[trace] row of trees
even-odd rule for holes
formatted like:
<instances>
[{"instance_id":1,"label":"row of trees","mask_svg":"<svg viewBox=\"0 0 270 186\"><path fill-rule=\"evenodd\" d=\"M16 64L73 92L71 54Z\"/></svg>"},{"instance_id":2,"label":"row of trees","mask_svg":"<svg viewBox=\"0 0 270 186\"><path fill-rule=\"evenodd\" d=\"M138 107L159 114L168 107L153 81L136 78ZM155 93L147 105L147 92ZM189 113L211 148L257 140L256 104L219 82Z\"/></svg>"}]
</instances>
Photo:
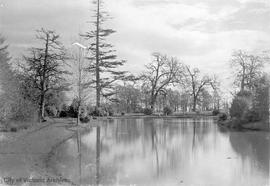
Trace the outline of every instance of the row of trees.
<instances>
[{"instance_id":1,"label":"row of trees","mask_svg":"<svg viewBox=\"0 0 270 186\"><path fill-rule=\"evenodd\" d=\"M115 55L102 60L101 67L97 70L100 74L104 73L108 73L100 79L100 94L105 100L109 100L112 105L122 105L124 99L126 103L126 107L125 112L138 111L138 108L150 107L153 111L158 104L158 111L166 106L170 106L176 111L181 110L186 111L192 106L192 110L196 112L196 106L200 104L209 105L206 100L210 100L211 95L208 91L207 86L211 86L217 92L217 85L214 78L210 78L206 76L200 77L200 73L198 69L193 69L181 63L177 59L158 53L154 53L152 62L146 65L146 70L138 77L132 76L122 71L114 72L116 66L122 65L122 62L108 61L116 58ZM15 97L20 97L25 101L27 100L33 108L39 107L39 116L40 120L44 120L46 110L53 112L57 115L61 109L65 101L65 96L64 91L67 91L70 86L66 79L66 77L74 74L66 70L69 60L79 60L74 55L68 56L65 48L59 40L60 37L54 31L43 29L37 31L36 39L40 42L40 47L29 48L29 54L23 57L16 70L12 70L10 65L6 46L0 50L6 51L2 55L6 65L2 65L3 73L2 82L6 82L9 86L2 83L3 89L6 94L13 97L9 99L5 98L5 100L11 100ZM86 88L92 87L97 88L96 78L89 78L89 81L84 82L83 86L76 84L81 87L78 91L79 93ZM86 68L79 67L80 71L86 71L90 76L97 71L93 71L94 64L90 63L90 65ZM170 89L178 84L186 91L182 92ZM21 89L17 91L19 95L12 95L9 87ZM76 98L78 105L82 105L85 100L81 100L81 95L80 99ZM100 108L100 95L96 102L96 106ZM113 83L120 80L125 83L123 85ZM81 85L81 74L78 77ZM89 56L87 61L93 61ZM8 105L2 108L10 108ZM123 109L118 109L118 111L123 111ZM203 108L207 109L208 105Z\"/></svg>"},{"instance_id":2,"label":"row of trees","mask_svg":"<svg viewBox=\"0 0 270 186\"><path fill-rule=\"evenodd\" d=\"M133 81L125 82L124 85L119 85L117 88L115 97L119 102L123 110L130 111L128 110L136 111L136 109L143 107L149 107L153 110L160 110L166 106L170 107L176 111L196 111L199 104L202 110L210 110L218 107L218 102L220 99L218 95L219 91L218 87L219 85L216 79L216 77L202 76L198 68L193 69L185 64L179 62L178 58L169 57L159 53L154 53L152 62L145 66L146 70L138 77L133 79Z\"/></svg>"},{"instance_id":3,"label":"row of trees","mask_svg":"<svg viewBox=\"0 0 270 186\"><path fill-rule=\"evenodd\" d=\"M115 97L119 100L114 104L113 104L117 112L122 112L131 113L142 112L144 108L150 108L150 103L149 99L150 95L145 94L145 91L139 86L126 85L126 86L120 85L116 87L116 93ZM193 99L190 93L185 91L173 90L170 88L164 90L164 92L160 93L157 97L155 104L155 110L158 112L163 112L165 107L169 107L173 112L189 112L193 110ZM206 90L203 90L198 97L196 106L196 110L205 111L211 111L215 109L222 108L226 107L226 102L221 102L221 97L215 97L216 95Z\"/></svg>"}]
</instances>

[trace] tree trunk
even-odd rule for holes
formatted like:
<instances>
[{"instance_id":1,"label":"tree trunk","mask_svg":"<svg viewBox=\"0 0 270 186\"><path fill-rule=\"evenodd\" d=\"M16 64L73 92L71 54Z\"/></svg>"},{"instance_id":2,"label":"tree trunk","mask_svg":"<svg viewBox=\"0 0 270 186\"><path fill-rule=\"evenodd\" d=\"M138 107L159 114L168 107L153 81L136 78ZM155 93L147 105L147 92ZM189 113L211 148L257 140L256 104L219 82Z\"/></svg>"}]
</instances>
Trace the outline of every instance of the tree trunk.
<instances>
[{"instance_id":1,"label":"tree trunk","mask_svg":"<svg viewBox=\"0 0 270 186\"><path fill-rule=\"evenodd\" d=\"M99 37L100 27L99 29L100 23L100 0L97 0L97 18L96 22L97 20L96 27L96 107L99 108L100 106L100 91L101 93L100 86L100 77L99 60Z\"/></svg>"},{"instance_id":2,"label":"tree trunk","mask_svg":"<svg viewBox=\"0 0 270 186\"><path fill-rule=\"evenodd\" d=\"M150 108L154 111L155 104L157 96L155 95L151 95Z\"/></svg>"},{"instance_id":3,"label":"tree trunk","mask_svg":"<svg viewBox=\"0 0 270 186\"><path fill-rule=\"evenodd\" d=\"M47 62L48 55L49 41L49 35L47 32L46 37L45 54L44 58L43 71L41 85L42 89L41 90L40 111L40 122L46 121L45 120L45 97L46 89L45 91L46 87L46 78Z\"/></svg>"},{"instance_id":4,"label":"tree trunk","mask_svg":"<svg viewBox=\"0 0 270 186\"><path fill-rule=\"evenodd\" d=\"M40 119L39 117L40 122L43 122L45 119L45 95L43 92L41 95L40 105L40 109L39 113L40 115Z\"/></svg>"},{"instance_id":5,"label":"tree trunk","mask_svg":"<svg viewBox=\"0 0 270 186\"><path fill-rule=\"evenodd\" d=\"M197 98L195 95L193 101L193 106L192 111L195 112L196 112Z\"/></svg>"},{"instance_id":6,"label":"tree trunk","mask_svg":"<svg viewBox=\"0 0 270 186\"><path fill-rule=\"evenodd\" d=\"M153 104L151 100L150 108L153 110L154 110L154 102Z\"/></svg>"},{"instance_id":7,"label":"tree trunk","mask_svg":"<svg viewBox=\"0 0 270 186\"><path fill-rule=\"evenodd\" d=\"M243 66L243 72L241 82L241 92L244 91L245 83L244 85L245 79L245 69Z\"/></svg>"},{"instance_id":8,"label":"tree trunk","mask_svg":"<svg viewBox=\"0 0 270 186\"><path fill-rule=\"evenodd\" d=\"M79 103L77 115L77 126L79 126L80 122L80 112L81 108L80 103Z\"/></svg>"}]
</instances>

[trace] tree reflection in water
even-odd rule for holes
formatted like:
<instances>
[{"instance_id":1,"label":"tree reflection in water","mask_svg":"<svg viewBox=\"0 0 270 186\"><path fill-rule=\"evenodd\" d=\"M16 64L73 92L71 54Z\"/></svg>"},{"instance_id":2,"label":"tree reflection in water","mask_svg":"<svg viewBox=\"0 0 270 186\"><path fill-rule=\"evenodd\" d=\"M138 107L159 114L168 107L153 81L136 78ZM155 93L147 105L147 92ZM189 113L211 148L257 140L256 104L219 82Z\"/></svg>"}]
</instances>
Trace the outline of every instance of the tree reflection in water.
<instances>
[{"instance_id":1,"label":"tree reflection in water","mask_svg":"<svg viewBox=\"0 0 270 186\"><path fill-rule=\"evenodd\" d=\"M77 138L69 141L57 149L57 155L50 161L55 161L50 165L64 175L79 184L84 185L128 185L132 184L141 185L147 185L170 186L179 185L180 180L187 186L194 184L227 186L228 185L252 185L261 186L268 178L269 168L267 163L269 159L269 141L260 134L256 132L253 134L246 133L220 132L217 126L211 118L183 119L159 119L145 118L143 119L120 119L112 121L105 121L84 134L78 132ZM76 161L73 161L74 153L72 144L77 144L75 146L79 156L76 156ZM74 163L79 165L77 172L78 178L73 170ZM244 171L252 169L252 172ZM238 153L242 158L238 158ZM231 160L226 158L231 156ZM264 173L262 177L261 172Z\"/></svg>"},{"instance_id":2,"label":"tree reflection in water","mask_svg":"<svg viewBox=\"0 0 270 186\"><path fill-rule=\"evenodd\" d=\"M267 139L269 135L268 133L264 132L230 132L230 141L233 148L241 157L242 161L246 161L248 158L251 162L252 160L253 165L263 170L263 172L267 175L269 175L269 139Z\"/></svg>"},{"instance_id":3,"label":"tree reflection in water","mask_svg":"<svg viewBox=\"0 0 270 186\"><path fill-rule=\"evenodd\" d=\"M78 163L79 169L78 167L79 173L79 185L83 184L82 183L81 181L82 177L82 158L81 143L81 134L79 130L77 130L77 141L78 157Z\"/></svg>"},{"instance_id":4,"label":"tree reflection in water","mask_svg":"<svg viewBox=\"0 0 270 186\"><path fill-rule=\"evenodd\" d=\"M100 148L101 144L100 139L100 126L97 126L96 129L96 185L99 185L100 181Z\"/></svg>"}]
</instances>

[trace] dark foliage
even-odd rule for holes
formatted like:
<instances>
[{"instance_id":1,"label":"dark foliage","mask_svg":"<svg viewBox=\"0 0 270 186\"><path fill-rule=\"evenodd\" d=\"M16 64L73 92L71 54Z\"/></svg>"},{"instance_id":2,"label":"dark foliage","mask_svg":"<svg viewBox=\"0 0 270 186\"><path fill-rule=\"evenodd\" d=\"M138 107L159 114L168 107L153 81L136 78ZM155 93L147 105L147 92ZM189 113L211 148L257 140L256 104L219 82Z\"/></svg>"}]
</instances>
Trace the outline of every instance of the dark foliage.
<instances>
[{"instance_id":1,"label":"dark foliage","mask_svg":"<svg viewBox=\"0 0 270 186\"><path fill-rule=\"evenodd\" d=\"M213 117L214 116L217 116L220 112L218 109L214 109L212 112Z\"/></svg>"},{"instance_id":2,"label":"dark foliage","mask_svg":"<svg viewBox=\"0 0 270 186\"><path fill-rule=\"evenodd\" d=\"M78 110L72 106L70 106L68 112L68 117L77 118L78 112Z\"/></svg>"},{"instance_id":3,"label":"dark foliage","mask_svg":"<svg viewBox=\"0 0 270 186\"><path fill-rule=\"evenodd\" d=\"M95 108L94 111L93 111L89 114L92 116L100 116L98 117L106 116L106 112L104 108L100 107L99 108Z\"/></svg>"},{"instance_id":4,"label":"dark foliage","mask_svg":"<svg viewBox=\"0 0 270 186\"><path fill-rule=\"evenodd\" d=\"M106 110L106 112L107 112L109 116L113 116L114 115L114 111L112 107L108 107Z\"/></svg>"},{"instance_id":5,"label":"dark foliage","mask_svg":"<svg viewBox=\"0 0 270 186\"><path fill-rule=\"evenodd\" d=\"M261 119L260 115L257 111L253 110L248 110L248 111L244 113L243 118L245 121L249 122L253 122L260 121Z\"/></svg>"},{"instance_id":6,"label":"dark foliage","mask_svg":"<svg viewBox=\"0 0 270 186\"><path fill-rule=\"evenodd\" d=\"M226 113L219 113L218 116L220 121L223 121L227 120L228 117Z\"/></svg>"},{"instance_id":7,"label":"dark foliage","mask_svg":"<svg viewBox=\"0 0 270 186\"><path fill-rule=\"evenodd\" d=\"M244 113L244 112L248 110L248 104L246 100L242 98L237 97L233 100L232 105L230 109L230 115L231 117L235 117L241 119Z\"/></svg>"},{"instance_id":8,"label":"dark foliage","mask_svg":"<svg viewBox=\"0 0 270 186\"><path fill-rule=\"evenodd\" d=\"M17 128L13 127L11 127L10 132L17 132Z\"/></svg>"},{"instance_id":9,"label":"dark foliage","mask_svg":"<svg viewBox=\"0 0 270 186\"><path fill-rule=\"evenodd\" d=\"M152 115L153 114L153 110L150 108L145 108L143 112L145 115Z\"/></svg>"},{"instance_id":10,"label":"dark foliage","mask_svg":"<svg viewBox=\"0 0 270 186\"><path fill-rule=\"evenodd\" d=\"M60 112L59 117L64 118L64 117L68 117L68 112L63 110L63 111Z\"/></svg>"},{"instance_id":11,"label":"dark foliage","mask_svg":"<svg viewBox=\"0 0 270 186\"><path fill-rule=\"evenodd\" d=\"M78 112L76 108L75 109L73 105L72 105L68 107L63 109L59 114L59 117L66 117L77 118L78 114Z\"/></svg>"},{"instance_id":12,"label":"dark foliage","mask_svg":"<svg viewBox=\"0 0 270 186\"><path fill-rule=\"evenodd\" d=\"M88 123L90 120L90 116L85 116L87 117L80 117L80 121L83 123Z\"/></svg>"},{"instance_id":13,"label":"dark foliage","mask_svg":"<svg viewBox=\"0 0 270 186\"><path fill-rule=\"evenodd\" d=\"M163 113L165 115L171 115L173 113L173 109L170 107L166 106L165 108L164 106Z\"/></svg>"},{"instance_id":14,"label":"dark foliage","mask_svg":"<svg viewBox=\"0 0 270 186\"><path fill-rule=\"evenodd\" d=\"M46 107L45 108L45 115L47 116L56 117L58 113L58 111L56 107L54 106L48 106Z\"/></svg>"}]
</instances>

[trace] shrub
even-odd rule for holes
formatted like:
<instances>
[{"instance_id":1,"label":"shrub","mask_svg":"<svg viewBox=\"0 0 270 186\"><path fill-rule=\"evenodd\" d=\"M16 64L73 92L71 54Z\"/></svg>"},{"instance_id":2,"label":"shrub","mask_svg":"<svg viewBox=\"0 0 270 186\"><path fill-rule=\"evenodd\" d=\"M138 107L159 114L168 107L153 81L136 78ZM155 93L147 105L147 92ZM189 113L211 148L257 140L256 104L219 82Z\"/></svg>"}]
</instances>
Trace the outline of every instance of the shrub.
<instances>
[{"instance_id":1,"label":"shrub","mask_svg":"<svg viewBox=\"0 0 270 186\"><path fill-rule=\"evenodd\" d=\"M153 110L150 108L145 108L143 111L144 114L147 115L152 115L153 114Z\"/></svg>"},{"instance_id":2,"label":"shrub","mask_svg":"<svg viewBox=\"0 0 270 186\"><path fill-rule=\"evenodd\" d=\"M163 111L164 115L171 115L173 112L172 108L171 108L167 106L165 107L164 107Z\"/></svg>"},{"instance_id":3,"label":"shrub","mask_svg":"<svg viewBox=\"0 0 270 186\"><path fill-rule=\"evenodd\" d=\"M87 113L88 111L89 115L94 116L101 116L99 117L106 116L112 116L114 115L114 111L113 107L109 106L106 107L104 106L98 108L89 106L87 108Z\"/></svg>"},{"instance_id":4,"label":"shrub","mask_svg":"<svg viewBox=\"0 0 270 186\"><path fill-rule=\"evenodd\" d=\"M86 117L81 117L80 120L82 123L88 123L90 121L90 117L88 116L84 116Z\"/></svg>"},{"instance_id":5,"label":"shrub","mask_svg":"<svg viewBox=\"0 0 270 186\"><path fill-rule=\"evenodd\" d=\"M17 128L13 127L11 127L10 130L10 132L17 132Z\"/></svg>"},{"instance_id":6,"label":"shrub","mask_svg":"<svg viewBox=\"0 0 270 186\"><path fill-rule=\"evenodd\" d=\"M73 106L71 105L68 109L67 113L68 117L76 118L78 114L78 110Z\"/></svg>"},{"instance_id":7,"label":"shrub","mask_svg":"<svg viewBox=\"0 0 270 186\"><path fill-rule=\"evenodd\" d=\"M68 117L68 112L66 111L61 111L59 115L59 117L63 118L64 117Z\"/></svg>"},{"instance_id":8,"label":"shrub","mask_svg":"<svg viewBox=\"0 0 270 186\"><path fill-rule=\"evenodd\" d=\"M261 120L260 115L259 113L254 110L248 110L248 111L244 113L243 118L244 121L250 122L254 122L259 121Z\"/></svg>"},{"instance_id":9,"label":"shrub","mask_svg":"<svg viewBox=\"0 0 270 186\"><path fill-rule=\"evenodd\" d=\"M56 117L58 112L57 108L54 106L47 106L45 109L47 117L48 116Z\"/></svg>"},{"instance_id":10,"label":"shrub","mask_svg":"<svg viewBox=\"0 0 270 186\"><path fill-rule=\"evenodd\" d=\"M218 109L214 109L212 112L213 117L214 116L217 116L220 112Z\"/></svg>"},{"instance_id":11,"label":"shrub","mask_svg":"<svg viewBox=\"0 0 270 186\"><path fill-rule=\"evenodd\" d=\"M114 111L112 107L108 107L106 113L107 111L107 115L112 116L114 115Z\"/></svg>"},{"instance_id":12,"label":"shrub","mask_svg":"<svg viewBox=\"0 0 270 186\"><path fill-rule=\"evenodd\" d=\"M109 116L113 116L114 114L114 112L113 111L109 111Z\"/></svg>"},{"instance_id":13,"label":"shrub","mask_svg":"<svg viewBox=\"0 0 270 186\"><path fill-rule=\"evenodd\" d=\"M143 113L144 111L144 109L142 107L138 106L135 110L134 112L137 113Z\"/></svg>"},{"instance_id":14,"label":"shrub","mask_svg":"<svg viewBox=\"0 0 270 186\"><path fill-rule=\"evenodd\" d=\"M227 120L228 117L226 113L220 113L218 114L219 118L220 121L224 121Z\"/></svg>"},{"instance_id":15,"label":"shrub","mask_svg":"<svg viewBox=\"0 0 270 186\"><path fill-rule=\"evenodd\" d=\"M89 114L92 116L102 116L100 110L96 109Z\"/></svg>"},{"instance_id":16,"label":"shrub","mask_svg":"<svg viewBox=\"0 0 270 186\"><path fill-rule=\"evenodd\" d=\"M95 116L105 116L106 114L106 112L103 108L99 107L100 108L95 108L90 114L90 115Z\"/></svg>"},{"instance_id":17,"label":"shrub","mask_svg":"<svg viewBox=\"0 0 270 186\"><path fill-rule=\"evenodd\" d=\"M244 113L244 112L248 110L248 104L246 100L242 98L236 97L233 101L230 109L230 113L231 117L235 117L239 119L241 119Z\"/></svg>"},{"instance_id":18,"label":"shrub","mask_svg":"<svg viewBox=\"0 0 270 186\"><path fill-rule=\"evenodd\" d=\"M11 110L12 116L11 114L10 120L23 121L34 121L38 119L38 114L37 110L38 110L36 106L30 101L22 99L19 99L17 103L13 104Z\"/></svg>"}]
</instances>

